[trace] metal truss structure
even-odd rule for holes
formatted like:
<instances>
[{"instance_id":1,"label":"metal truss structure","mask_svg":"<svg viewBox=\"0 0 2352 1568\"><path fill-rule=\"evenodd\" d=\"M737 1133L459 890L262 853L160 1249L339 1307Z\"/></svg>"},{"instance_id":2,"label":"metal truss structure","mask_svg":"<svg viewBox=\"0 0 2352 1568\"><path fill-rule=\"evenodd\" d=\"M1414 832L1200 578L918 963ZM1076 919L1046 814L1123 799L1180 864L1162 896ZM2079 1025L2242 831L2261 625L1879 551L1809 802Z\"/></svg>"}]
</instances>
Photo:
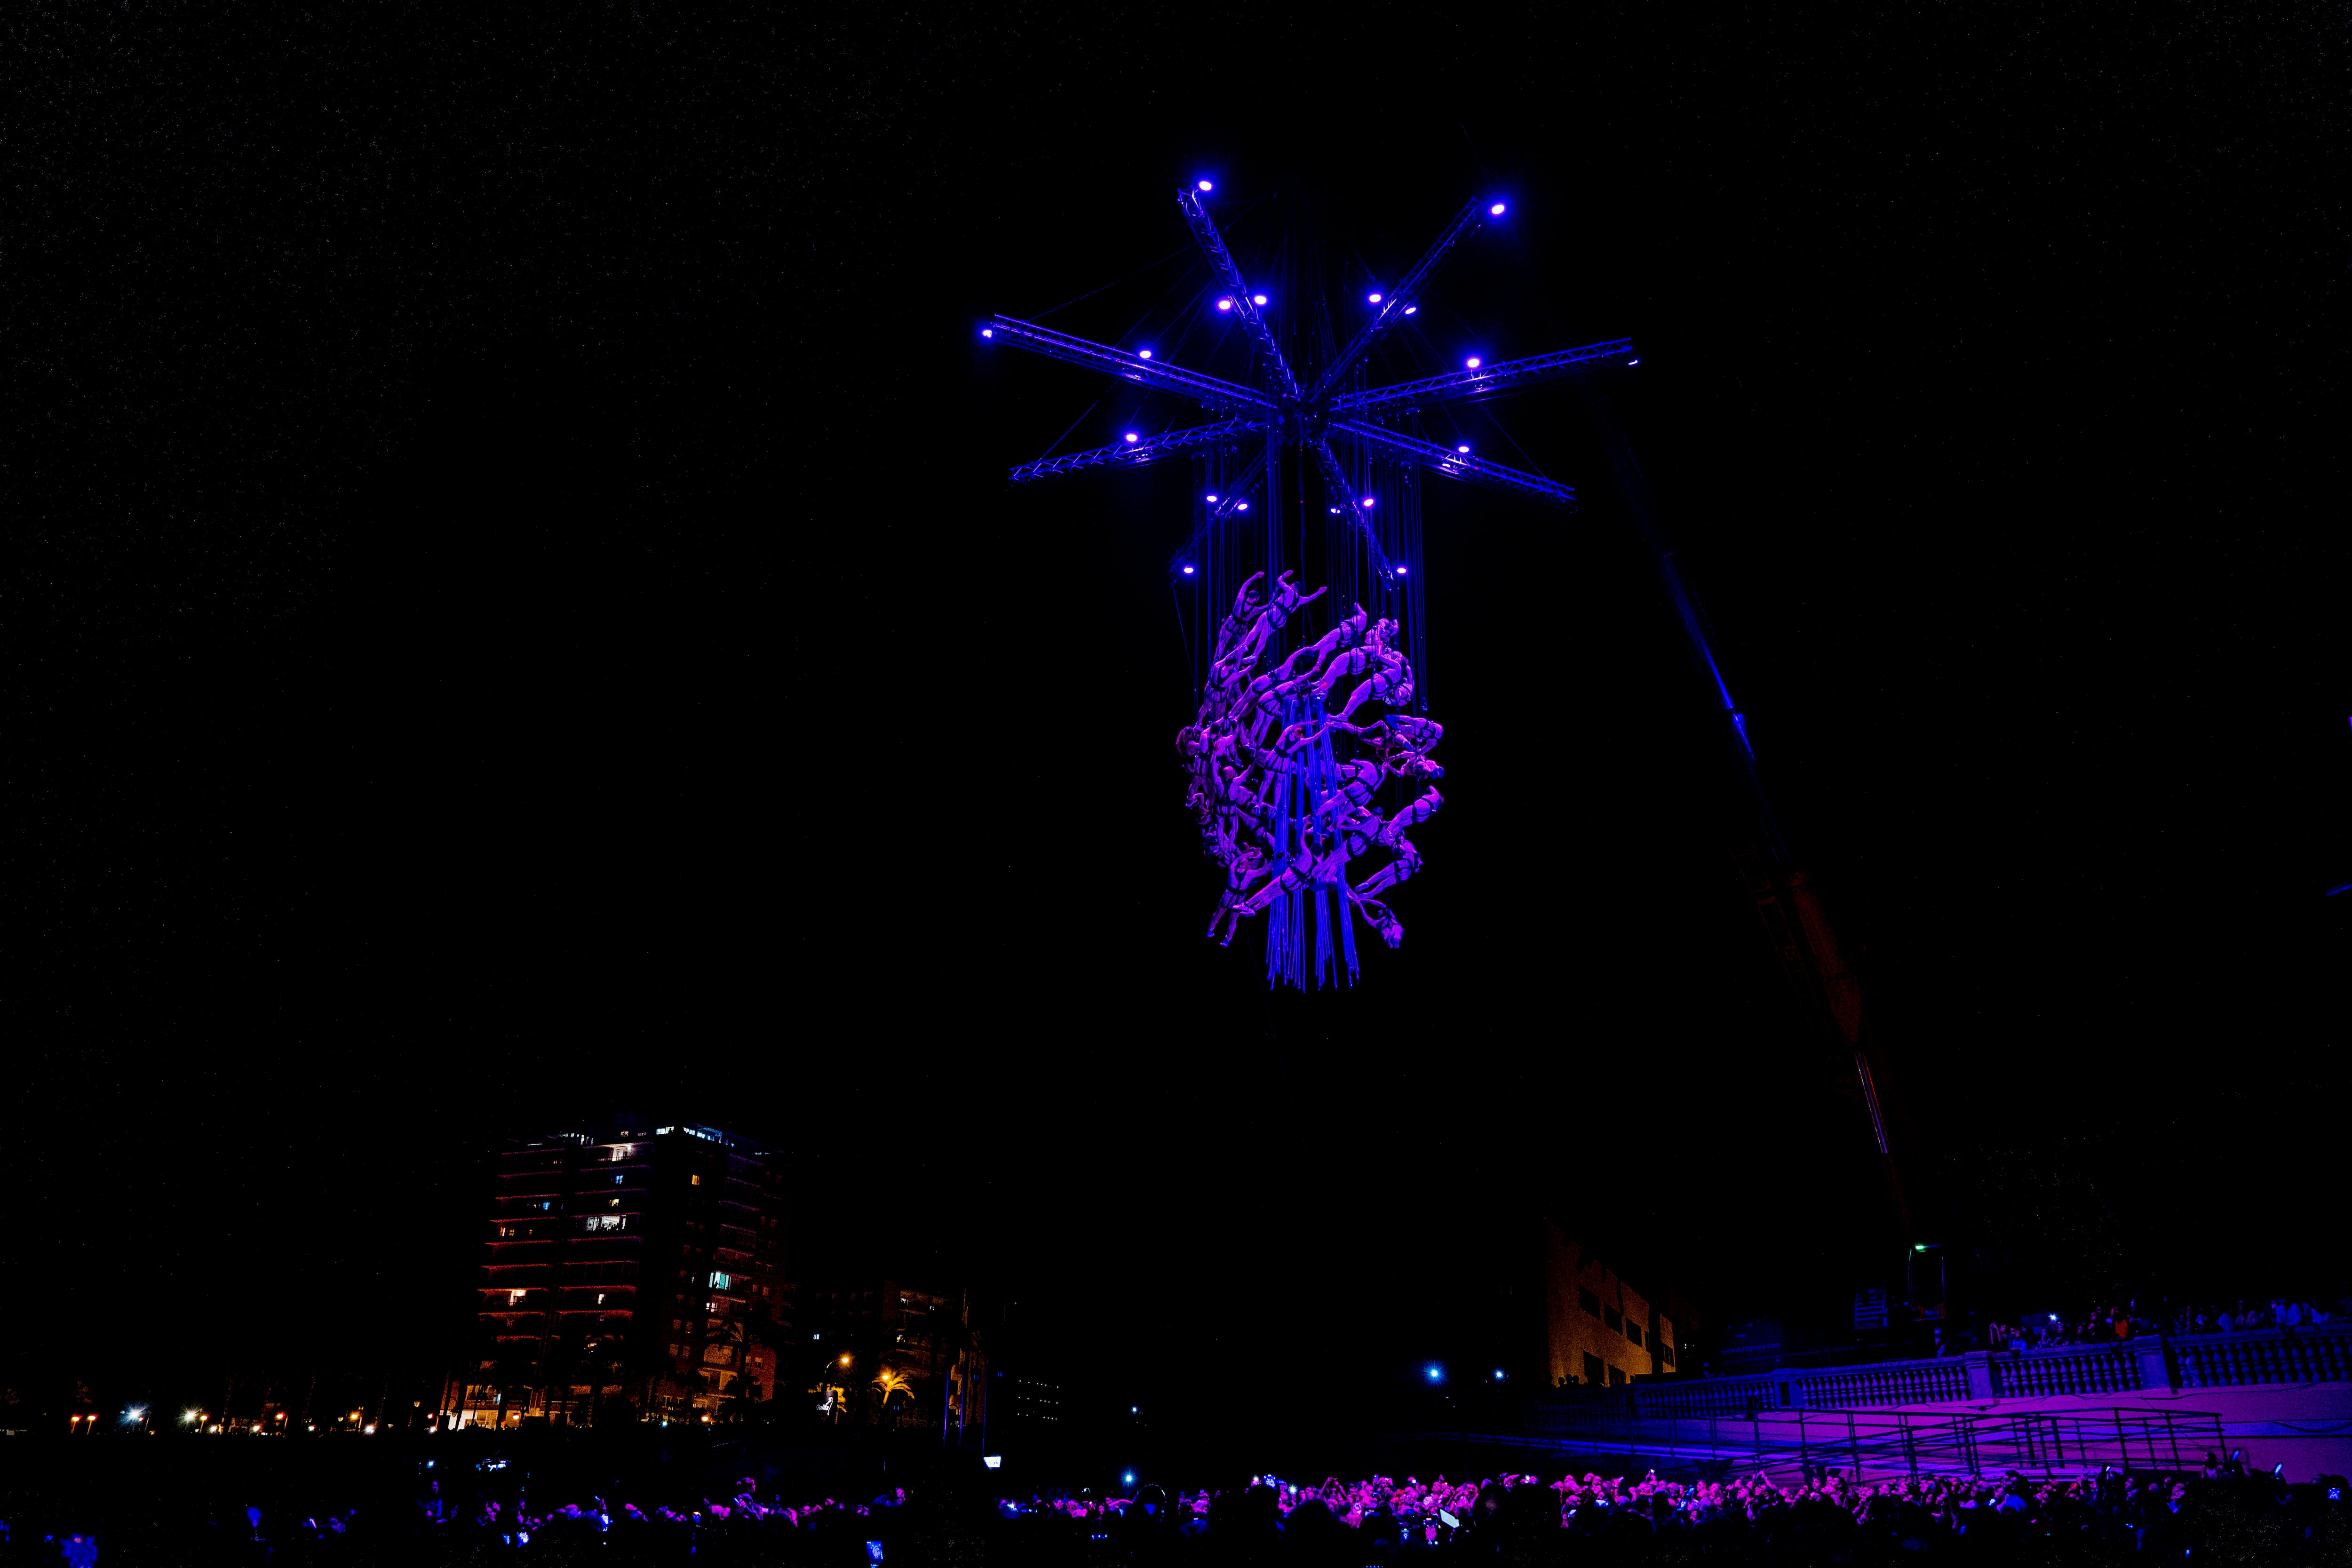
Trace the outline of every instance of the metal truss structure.
<instances>
[{"instance_id":1,"label":"metal truss structure","mask_svg":"<svg viewBox=\"0 0 2352 1568\"><path fill-rule=\"evenodd\" d=\"M1400 283L1377 300L1377 310L1309 383L1302 383L1266 325L1264 293L1252 290L1202 200L1204 184L1178 192L1179 207L1223 289L1217 308L1237 319L1255 348L1257 386L1251 386L1183 368L1151 354L1122 350L1007 316L996 315L982 331L990 340L1085 366L1140 386L1182 397L1223 419L1153 437L1130 434L1118 444L1019 465L1009 471L1015 483L1091 468L1145 465L1182 451L1244 441L1263 444L1266 459L1252 468L1270 476L1275 454L1288 446L1321 475L1332 512L1356 516L1363 505L1330 441L1336 436L1435 474L1573 507L1571 487L1424 439L1399 425L1424 407L1496 396L1633 356L1631 339L1617 339L1557 353L1486 364L1474 360L1459 371L1381 387L1349 387L1375 343L1418 310L1426 289L1452 252L1506 210L1504 203L1472 202L1462 210ZM1171 567L1179 571L1206 529L1245 510L1259 487L1247 480L1222 497ZM1392 574L1375 532L1359 528L1376 564Z\"/></svg>"}]
</instances>

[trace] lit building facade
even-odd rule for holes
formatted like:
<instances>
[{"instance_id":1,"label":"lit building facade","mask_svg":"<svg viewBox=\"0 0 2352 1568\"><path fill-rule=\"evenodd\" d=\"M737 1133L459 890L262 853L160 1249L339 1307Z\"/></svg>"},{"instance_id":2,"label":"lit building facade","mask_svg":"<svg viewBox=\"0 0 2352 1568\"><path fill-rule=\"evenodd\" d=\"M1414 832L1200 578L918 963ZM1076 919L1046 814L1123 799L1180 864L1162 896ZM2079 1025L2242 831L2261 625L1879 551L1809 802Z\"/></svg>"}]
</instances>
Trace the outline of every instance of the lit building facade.
<instances>
[{"instance_id":1,"label":"lit building facade","mask_svg":"<svg viewBox=\"0 0 2352 1568\"><path fill-rule=\"evenodd\" d=\"M768 1150L718 1129L623 1117L600 1129L511 1141L499 1149L485 1209L472 1347L448 1381L441 1407L445 1425L511 1426L540 1418L558 1425L620 1419L721 1420L774 1392L782 1295L783 1191Z\"/></svg>"},{"instance_id":2,"label":"lit building facade","mask_svg":"<svg viewBox=\"0 0 2352 1568\"><path fill-rule=\"evenodd\" d=\"M794 1342L816 1370L814 1394L823 1414L841 1424L919 1426L942 1432L953 1442L961 1432L975 1442L987 1415L986 1337L974 1322L967 1291L947 1291L887 1277L824 1279L796 1289L793 1316Z\"/></svg>"},{"instance_id":3,"label":"lit building facade","mask_svg":"<svg viewBox=\"0 0 2352 1568\"><path fill-rule=\"evenodd\" d=\"M1692 1307L1676 1290L1661 1287L1652 1295L1631 1286L1589 1247L1569 1239L1556 1224L1542 1221L1547 1376L1549 1386L1622 1387L1636 1376L1675 1373L1696 1326Z\"/></svg>"}]
</instances>

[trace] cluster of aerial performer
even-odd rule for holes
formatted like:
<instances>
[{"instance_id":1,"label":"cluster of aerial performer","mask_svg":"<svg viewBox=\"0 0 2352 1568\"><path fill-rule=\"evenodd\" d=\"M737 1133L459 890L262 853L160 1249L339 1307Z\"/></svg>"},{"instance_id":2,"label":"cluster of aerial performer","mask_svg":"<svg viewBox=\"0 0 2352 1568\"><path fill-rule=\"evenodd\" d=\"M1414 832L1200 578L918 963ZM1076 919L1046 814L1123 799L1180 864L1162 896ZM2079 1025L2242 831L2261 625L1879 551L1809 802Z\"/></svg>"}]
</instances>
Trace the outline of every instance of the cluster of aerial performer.
<instances>
[{"instance_id":1,"label":"cluster of aerial performer","mask_svg":"<svg viewBox=\"0 0 2352 1568\"><path fill-rule=\"evenodd\" d=\"M1208 935L1228 945L1241 920L1268 912L1267 978L1298 986L1311 970L1318 985L1358 974L1352 915L1360 914L1393 949L1403 928L1381 898L1413 877L1422 860L1406 832L1430 818L1444 804L1433 783L1444 771L1428 755L1444 735L1440 724L1407 710L1414 693L1412 667L1399 648L1396 621L1370 617L1359 604L1319 638L1283 657L1276 653L1284 626L1327 590L1302 595L1286 571L1268 584L1263 572L1244 581L1219 630L1198 715L1177 739L1188 773L1187 802L1200 825L1207 854L1225 870L1225 883ZM1384 781L1427 786L1385 818L1376 802Z\"/></svg>"}]
</instances>

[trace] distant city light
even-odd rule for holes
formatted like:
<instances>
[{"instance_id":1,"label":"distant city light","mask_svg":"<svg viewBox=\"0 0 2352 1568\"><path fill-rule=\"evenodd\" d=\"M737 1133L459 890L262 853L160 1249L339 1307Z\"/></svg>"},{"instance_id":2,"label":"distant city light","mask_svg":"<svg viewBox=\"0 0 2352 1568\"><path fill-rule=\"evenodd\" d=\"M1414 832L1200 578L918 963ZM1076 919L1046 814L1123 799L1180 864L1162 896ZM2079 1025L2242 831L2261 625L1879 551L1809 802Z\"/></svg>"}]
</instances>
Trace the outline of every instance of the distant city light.
<instances>
[{"instance_id":1,"label":"distant city light","mask_svg":"<svg viewBox=\"0 0 2352 1568\"><path fill-rule=\"evenodd\" d=\"M1368 294L1368 303L1378 305L1381 302L1383 296L1378 291Z\"/></svg>"},{"instance_id":2,"label":"distant city light","mask_svg":"<svg viewBox=\"0 0 2352 1568\"><path fill-rule=\"evenodd\" d=\"M1233 309L1234 301L1231 298L1220 298L1216 303L1216 308L1222 311L1229 311Z\"/></svg>"},{"instance_id":3,"label":"distant city light","mask_svg":"<svg viewBox=\"0 0 2352 1568\"><path fill-rule=\"evenodd\" d=\"M144 1407L132 1407L126 1410L126 1415L129 1419L135 1422L144 1420L146 1414Z\"/></svg>"},{"instance_id":4,"label":"distant city light","mask_svg":"<svg viewBox=\"0 0 2352 1568\"><path fill-rule=\"evenodd\" d=\"M983 1456L983 1463L986 1468L992 1469L1000 1469L1003 1462L1003 1456Z\"/></svg>"},{"instance_id":5,"label":"distant city light","mask_svg":"<svg viewBox=\"0 0 2352 1568\"><path fill-rule=\"evenodd\" d=\"M1498 1381L1505 1380L1506 1374L1502 1369L1496 1369L1494 1373L1495 1379Z\"/></svg>"},{"instance_id":6,"label":"distant city light","mask_svg":"<svg viewBox=\"0 0 2352 1568\"><path fill-rule=\"evenodd\" d=\"M184 1412L183 1420L184 1424L193 1424L201 1419L201 1412L194 1409Z\"/></svg>"},{"instance_id":7,"label":"distant city light","mask_svg":"<svg viewBox=\"0 0 2352 1568\"><path fill-rule=\"evenodd\" d=\"M1139 358L1145 360L1149 360L1152 358L1152 351L1147 348L1139 351Z\"/></svg>"},{"instance_id":8,"label":"distant city light","mask_svg":"<svg viewBox=\"0 0 2352 1568\"><path fill-rule=\"evenodd\" d=\"M1440 1363L1431 1363L1424 1369L1424 1374L1427 1380L1433 1384L1442 1382L1444 1378L1444 1368Z\"/></svg>"},{"instance_id":9,"label":"distant city light","mask_svg":"<svg viewBox=\"0 0 2352 1568\"><path fill-rule=\"evenodd\" d=\"M1122 1476L1122 1483L1130 1486L1134 1483L1135 1477L1133 1471L1125 1471Z\"/></svg>"},{"instance_id":10,"label":"distant city light","mask_svg":"<svg viewBox=\"0 0 2352 1568\"><path fill-rule=\"evenodd\" d=\"M1476 356L1470 356L1465 361L1465 367L1474 370L1480 367L1483 360Z\"/></svg>"},{"instance_id":11,"label":"distant city light","mask_svg":"<svg viewBox=\"0 0 2352 1568\"><path fill-rule=\"evenodd\" d=\"M1489 207L1490 216L1501 216L1507 211L1505 204L1498 202Z\"/></svg>"},{"instance_id":12,"label":"distant city light","mask_svg":"<svg viewBox=\"0 0 2352 1568\"><path fill-rule=\"evenodd\" d=\"M1263 294L1256 294L1252 297L1254 303L1259 306L1265 306L1269 302L1266 296Z\"/></svg>"},{"instance_id":13,"label":"distant city light","mask_svg":"<svg viewBox=\"0 0 2352 1568\"><path fill-rule=\"evenodd\" d=\"M1139 1406L1130 1405L1130 1414L1139 1414Z\"/></svg>"},{"instance_id":14,"label":"distant city light","mask_svg":"<svg viewBox=\"0 0 2352 1568\"><path fill-rule=\"evenodd\" d=\"M1126 433L1124 437L1125 441L1129 443L1136 443L1140 439L1138 433L1129 431Z\"/></svg>"}]
</instances>

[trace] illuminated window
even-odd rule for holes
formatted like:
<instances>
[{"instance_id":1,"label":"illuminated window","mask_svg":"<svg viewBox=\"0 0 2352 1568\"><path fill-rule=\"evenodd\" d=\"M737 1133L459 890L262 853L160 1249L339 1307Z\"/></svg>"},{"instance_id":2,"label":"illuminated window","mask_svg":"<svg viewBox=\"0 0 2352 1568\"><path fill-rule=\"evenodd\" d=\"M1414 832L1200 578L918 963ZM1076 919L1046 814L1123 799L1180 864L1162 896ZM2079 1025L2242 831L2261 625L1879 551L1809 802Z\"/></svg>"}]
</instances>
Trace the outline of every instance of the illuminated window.
<instances>
[{"instance_id":1,"label":"illuminated window","mask_svg":"<svg viewBox=\"0 0 2352 1568\"><path fill-rule=\"evenodd\" d=\"M701 1177L699 1173L693 1173L690 1178L690 1184L698 1185L701 1184Z\"/></svg>"},{"instance_id":2,"label":"illuminated window","mask_svg":"<svg viewBox=\"0 0 2352 1568\"><path fill-rule=\"evenodd\" d=\"M711 1289L723 1291L731 1289L730 1275L721 1271L713 1271L709 1277L709 1284Z\"/></svg>"},{"instance_id":3,"label":"illuminated window","mask_svg":"<svg viewBox=\"0 0 2352 1568\"><path fill-rule=\"evenodd\" d=\"M510 1305L520 1304L523 1300L526 1293L524 1289L512 1289L508 1291Z\"/></svg>"}]
</instances>

